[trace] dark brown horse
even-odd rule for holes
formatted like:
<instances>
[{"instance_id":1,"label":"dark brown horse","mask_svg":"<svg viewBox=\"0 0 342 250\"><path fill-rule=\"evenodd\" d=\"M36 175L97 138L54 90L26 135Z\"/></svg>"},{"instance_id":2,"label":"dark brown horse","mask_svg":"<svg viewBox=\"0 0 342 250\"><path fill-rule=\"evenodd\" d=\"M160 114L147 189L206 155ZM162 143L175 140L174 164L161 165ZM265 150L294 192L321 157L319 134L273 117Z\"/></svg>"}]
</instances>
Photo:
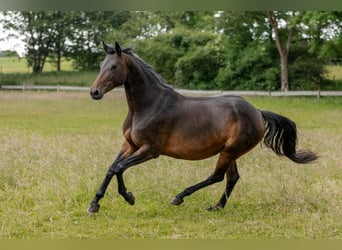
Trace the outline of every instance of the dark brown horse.
<instances>
[{"instance_id":1,"label":"dark brown horse","mask_svg":"<svg viewBox=\"0 0 342 250\"><path fill-rule=\"evenodd\" d=\"M136 202L132 192L127 192L123 178L123 172L130 167L144 162L162 155L170 156L175 158L191 160L199 160L219 154L218 162L212 174L205 180L193 186L187 188L170 202L175 205L180 205L185 197L202 188L223 180L225 175L227 180L225 190L217 205L208 209L222 209L239 178L236 161L241 156L248 152L264 138L265 145L270 148L277 154L286 156L296 163L309 163L318 158L315 153L308 151L296 152L297 131L295 123L284 117L268 111L260 111L240 97L234 96L204 97L187 97L180 94L175 91L140 58L133 54L132 49L122 49L117 42L114 47L102 43L107 56L101 64L100 72L92 86L90 92L92 99L100 100L107 92L118 86L124 85L129 111L123 126L124 143L114 163L110 166L103 182L89 208L87 212L96 212L100 209L99 201L104 195L108 185L115 174L118 182L118 191L131 206Z\"/></svg>"}]
</instances>

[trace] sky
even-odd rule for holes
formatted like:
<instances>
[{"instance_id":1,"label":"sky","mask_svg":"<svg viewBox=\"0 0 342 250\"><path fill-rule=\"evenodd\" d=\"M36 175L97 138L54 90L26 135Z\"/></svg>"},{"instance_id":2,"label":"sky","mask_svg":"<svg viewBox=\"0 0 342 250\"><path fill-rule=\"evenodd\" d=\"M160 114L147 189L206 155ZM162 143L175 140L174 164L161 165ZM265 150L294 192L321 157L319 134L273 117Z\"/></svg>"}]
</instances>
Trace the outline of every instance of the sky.
<instances>
[{"instance_id":1,"label":"sky","mask_svg":"<svg viewBox=\"0 0 342 250\"><path fill-rule=\"evenodd\" d=\"M4 30L2 25L0 21L0 51L6 50L10 50L15 51L17 52L19 56L23 56L25 51L25 46L24 42L19 39L13 38L7 39L8 34L9 33ZM0 12L0 19L3 18L3 17Z\"/></svg>"},{"instance_id":2,"label":"sky","mask_svg":"<svg viewBox=\"0 0 342 250\"><path fill-rule=\"evenodd\" d=\"M15 51L17 52L19 56L23 56L25 51L25 46L23 42L17 39L13 39L7 40L5 38L4 42L3 40L0 41L0 51L8 50ZM3 37L3 34L1 34L0 37L1 40Z\"/></svg>"}]
</instances>

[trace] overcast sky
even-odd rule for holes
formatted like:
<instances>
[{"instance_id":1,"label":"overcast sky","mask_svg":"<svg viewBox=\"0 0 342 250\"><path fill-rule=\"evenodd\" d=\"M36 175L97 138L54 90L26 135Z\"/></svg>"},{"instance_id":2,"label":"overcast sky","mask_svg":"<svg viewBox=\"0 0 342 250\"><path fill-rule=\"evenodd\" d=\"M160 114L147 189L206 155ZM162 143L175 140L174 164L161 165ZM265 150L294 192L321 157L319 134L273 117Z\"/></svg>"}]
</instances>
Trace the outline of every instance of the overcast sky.
<instances>
[{"instance_id":1,"label":"overcast sky","mask_svg":"<svg viewBox=\"0 0 342 250\"><path fill-rule=\"evenodd\" d=\"M2 24L0 22L0 51L7 50L13 50L18 52L19 56L23 56L25 49L25 45L20 39L16 39L12 38L11 39L7 39L8 34L3 28ZM0 12L0 19L4 17L2 15Z\"/></svg>"}]
</instances>

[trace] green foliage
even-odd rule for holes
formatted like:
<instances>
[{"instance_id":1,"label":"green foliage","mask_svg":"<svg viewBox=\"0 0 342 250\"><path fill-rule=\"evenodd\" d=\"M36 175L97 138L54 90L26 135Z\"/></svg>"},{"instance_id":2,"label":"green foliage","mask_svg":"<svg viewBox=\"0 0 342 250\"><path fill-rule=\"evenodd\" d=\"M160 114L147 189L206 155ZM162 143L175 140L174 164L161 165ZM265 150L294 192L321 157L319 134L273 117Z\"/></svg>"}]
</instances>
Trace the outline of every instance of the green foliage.
<instances>
[{"instance_id":1,"label":"green foliage","mask_svg":"<svg viewBox=\"0 0 342 250\"><path fill-rule=\"evenodd\" d=\"M216 79L219 85L223 89L230 89L241 90L245 89L260 90L273 90L278 88L279 76L279 69L277 66L278 62L277 58L273 57L271 52L275 53L274 50L270 49L268 44L261 44L253 46L249 46L238 51L240 52L236 54L231 53L225 68L221 69Z\"/></svg>"},{"instance_id":2,"label":"green foliage","mask_svg":"<svg viewBox=\"0 0 342 250\"><path fill-rule=\"evenodd\" d=\"M213 35L212 33L194 32L193 33L187 32L183 36L178 34L175 38L177 39L176 47L177 45L185 51L184 55L177 60L176 64L175 79L175 83L177 86L196 89L212 89L216 88L215 78L220 68L224 65L225 59L225 52L222 43L222 37L218 35Z\"/></svg>"},{"instance_id":3,"label":"green foliage","mask_svg":"<svg viewBox=\"0 0 342 250\"><path fill-rule=\"evenodd\" d=\"M0 57L14 57L19 58L19 56L16 51L6 50L2 51L0 51Z\"/></svg>"},{"instance_id":4,"label":"green foliage","mask_svg":"<svg viewBox=\"0 0 342 250\"><path fill-rule=\"evenodd\" d=\"M337 90L342 91L342 78L341 80L337 80L325 79L322 84L321 87L322 90Z\"/></svg>"},{"instance_id":5,"label":"green foliage","mask_svg":"<svg viewBox=\"0 0 342 250\"><path fill-rule=\"evenodd\" d=\"M175 81L175 66L178 58L184 55L184 50L175 46L174 45L174 36L168 34L164 34L155 37L149 40L138 40L135 44L136 49L134 51L147 62L152 65L155 71L157 72L170 83L173 84Z\"/></svg>"},{"instance_id":6,"label":"green foliage","mask_svg":"<svg viewBox=\"0 0 342 250\"><path fill-rule=\"evenodd\" d=\"M57 67L57 71L60 71L61 58L64 57L72 58L76 69L93 69L98 65L101 54L99 48L101 42L111 30L116 29L122 25L129 17L130 12L94 11L70 11L66 12L56 11L16 11L3 13L10 17L2 20L5 27L16 31L20 34L24 34L24 40L26 44L27 54L26 56L28 64L34 73L42 73L47 57L52 58Z\"/></svg>"},{"instance_id":7,"label":"green foliage","mask_svg":"<svg viewBox=\"0 0 342 250\"><path fill-rule=\"evenodd\" d=\"M289 61L290 88L293 90L307 89L308 90L320 89L324 81L324 75L326 74L325 65L325 60L319 58L314 54L309 52L309 44L302 42L298 42L292 45Z\"/></svg>"},{"instance_id":8,"label":"green foliage","mask_svg":"<svg viewBox=\"0 0 342 250\"><path fill-rule=\"evenodd\" d=\"M79 70L87 70L98 69L99 62L103 59L102 42L106 38L108 33L122 26L130 16L130 12L124 11L125 12L119 11L83 11L79 12L72 12L70 21L73 25L71 26L69 38L72 42L72 44L67 52L67 56L73 59L74 67Z\"/></svg>"},{"instance_id":9,"label":"green foliage","mask_svg":"<svg viewBox=\"0 0 342 250\"><path fill-rule=\"evenodd\" d=\"M219 69L225 63L225 52L223 47L222 36L208 32L194 31L179 29L166 34L162 34L148 40L138 40L135 45L138 49L134 50L146 61L152 65L156 71L162 75L168 82L179 87L188 88L195 88L210 89L215 88L215 84L214 80Z\"/></svg>"},{"instance_id":10,"label":"green foliage","mask_svg":"<svg viewBox=\"0 0 342 250\"><path fill-rule=\"evenodd\" d=\"M256 11L102 11L69 11L65 12L55 11L17 11L2 13L11 17L1 20L6 30L16 30L25 35L27 50L27 60L34 72L42 72L48 58L55 65L57 71L61 71L61 58L72 59L74 70L89 70L98 69L99 62L104 58L101 43L102 39L112 44L117 40L122 46L133 47L137 53L171 84L184 88L213 89L217 88L224 89L280 90L280 59L270 24L264 12ZM328 58L341 58L341 31L342 17L341 12L297 11L293 12L275 11L275 16L279 24L280 43L284 45L292 29L288 64L290 89L315 89L324 87L325 74L323 65Z\"/></svg>"},{"instance_id":11,"label":"green foliage","mask_svg":"<svg viewBox=\"0 0 342 250\"><path fill-rule=\"evenodd\" d=\"M342 24L342 12L338 11L306 11L301 13L299 17L304 25L307 25L307 29L305 32L310 38L310 52L317 54L318 58L322 58L326 59L331 58L342 58L342 32L341 28Z\"/></svg>"}]
</instances>

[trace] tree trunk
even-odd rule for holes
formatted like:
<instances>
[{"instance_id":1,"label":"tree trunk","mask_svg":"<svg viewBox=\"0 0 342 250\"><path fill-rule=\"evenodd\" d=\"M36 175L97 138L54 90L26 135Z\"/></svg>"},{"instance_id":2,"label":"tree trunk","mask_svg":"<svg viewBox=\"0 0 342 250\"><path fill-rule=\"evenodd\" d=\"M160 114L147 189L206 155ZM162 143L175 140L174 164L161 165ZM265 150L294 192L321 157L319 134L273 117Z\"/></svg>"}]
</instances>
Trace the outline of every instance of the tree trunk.
<instances>
[{"instance_id":1,"label":"tree trunk","mask_svg":"<svg viewBox=\"0 0 342 250\"><path fill-rule=\"evenodd\" d=\"M60 53L58 53L57 58L57 70L58 72L61 71L61 57Z\"/></svg>"},{"instance_id":2,"label":"tree trunk","mask_svg":"<svg viewBox=\"0 0 342 250\"><path fill-rule=\"evenodd\" d=\"M284 56L280 56L281 66L281 91L288 91L288 86L289 82L288 77L288 58L287 54L286 56L282 55Z\"/></svg>"},{"instance_id":3,"label":"tree trunk","mask_svg":"<svg viewBox=\"0 0 342 250\"><path fill-rule=\"evenodd\" d=\"M279 53L280 58L281 76L281 91L288 91L289 87L288 65L288 57L292 36L293 32L293 28L289 28L288 31L287 38L285 46L282 45L280 36L278 28L278 24L275 13L272 11L267 11L266 14L267 16L274 33L276 45Z\"/></svg>"}]
</instances>

